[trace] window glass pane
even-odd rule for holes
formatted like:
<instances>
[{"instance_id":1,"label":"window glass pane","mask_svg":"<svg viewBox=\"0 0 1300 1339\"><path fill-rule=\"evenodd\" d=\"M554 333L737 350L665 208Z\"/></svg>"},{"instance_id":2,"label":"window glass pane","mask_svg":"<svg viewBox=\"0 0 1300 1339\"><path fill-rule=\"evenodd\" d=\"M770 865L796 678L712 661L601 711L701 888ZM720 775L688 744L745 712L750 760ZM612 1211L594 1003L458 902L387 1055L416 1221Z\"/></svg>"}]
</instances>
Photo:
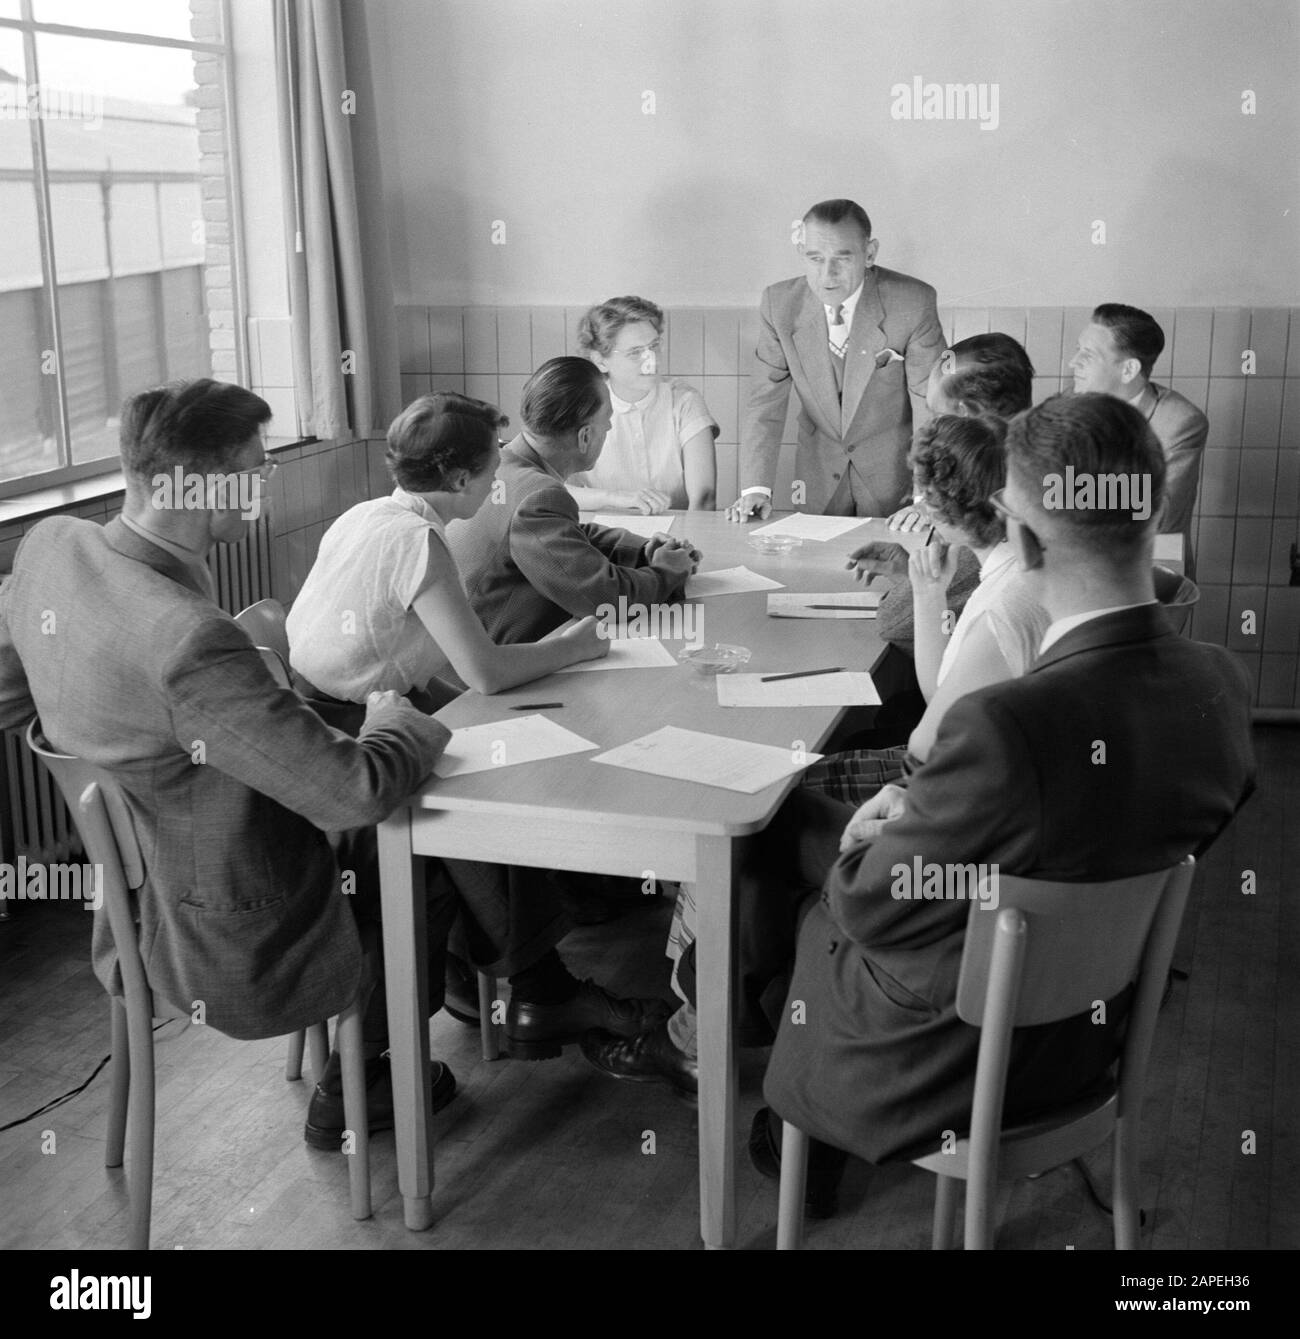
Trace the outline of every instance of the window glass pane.
<instances>
[{"instance_id":1,"label":"window glass pane","mask_svg":"<svg viewBox=\"0 0 1300 1339\"><path fill-rule=\"evenodd\" d=\"M121 32L131 32L182 39L217 40L206 35L192 32L189 0L98 0L34 0L34 17L38 22L53 23Z\"/></svg>"},{"instance_id":2,"label":"window glass pane","mask_svg":"<svg viewBox=\"0 0 1300 1339\"><path fill-rule=\"evenodd\" d=\"M63 338L63 362L74 464L116 453L117 415L123 398L175 375L210 375L207 318L203 301L203 253L196 56L191 51L37 34L37 53L46 100L83 114L46 119L45 127ZM220 78L220 61L200 55L205 83Z\"/></svg>"},{"instance_id":3,"label":"window glass pane","mask_svg":"<svg viewBox=\"0 0 1300 1339\"><path fill-rule=\"evenodd\" d=\"M0 246L0 362L0 482L58 467L57 388L52 342L44 296L42 269L24 59L20 34L0 28L0 67L7 77L0 77L0 217L3 221L3 242Z\"/></svg>"}]
</instances>

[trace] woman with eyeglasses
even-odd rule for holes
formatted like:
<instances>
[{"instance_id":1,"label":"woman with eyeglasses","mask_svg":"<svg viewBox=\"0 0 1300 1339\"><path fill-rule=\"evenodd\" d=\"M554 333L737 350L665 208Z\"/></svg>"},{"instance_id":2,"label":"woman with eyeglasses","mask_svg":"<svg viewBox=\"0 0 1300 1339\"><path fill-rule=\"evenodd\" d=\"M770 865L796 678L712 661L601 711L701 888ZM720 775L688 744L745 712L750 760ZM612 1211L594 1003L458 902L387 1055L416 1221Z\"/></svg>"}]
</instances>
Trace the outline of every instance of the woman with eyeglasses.
<instances>
[{"instance_id":1,"label":"woman with eyeglasses","mask_svg":"<svg viewBox=\"0 0 1300 1339\"><path fill-rule=\"evenodd\" d=\"M928 758L944 715L956 700L978 689L1022 675L1031 667L1050 621L1047 611L1034 599L1008 540L997 498L1006 482L1005 423L1001 418L939 415L918 428L909 457L920 510L933 529L928 544L913 551L908 564L914 607L916 674L928 706L904 748L844 752L824 759L806 771L803 782L856 805ZM971 550L979 564L979 583L955 621L947 605L947 591L961 546Z\"/></svg>"},{"instance_id":2,"label":"woman with eyeglasses","mask_svg":"<svg viewBox=\"0 0 1300 1339\"><path fill-rule=\"evenodd\" d=\"M630 509L646 515L673 509L711 510L715 507L716 477L715 439L719 430L700 393L681 379L659 376L659 358L665 314L657 305L637 296L616 297L585 312L578 330L580 348L607 376L614 418L600 458L591 470L571 477L567 486L582 509Z\"/></svg>"},{"instance_id":3,"label":"woman with eyeglasses","mask_svg":"<svg viewBox=\"0 0 1300 1339\"><path fill-rule=\"evenodd\" d=\"M495 406L450 391L415 399L394 421L388 432L387 467L396 486L392 494L355 505L331 525L322 539L317 558L288 616L290 658L299 689L318 706L363 710L369 692L395 690L430 712L461 691L440 678L449 667L469 687L490 695L607 653L609 642L599 637L595 618L589 617L541 642L498 646L490 639L466 598L444 534L448 522L472 517L488 497L499 458L498 430L508 422Z\"/></svg>"}]
</instances>

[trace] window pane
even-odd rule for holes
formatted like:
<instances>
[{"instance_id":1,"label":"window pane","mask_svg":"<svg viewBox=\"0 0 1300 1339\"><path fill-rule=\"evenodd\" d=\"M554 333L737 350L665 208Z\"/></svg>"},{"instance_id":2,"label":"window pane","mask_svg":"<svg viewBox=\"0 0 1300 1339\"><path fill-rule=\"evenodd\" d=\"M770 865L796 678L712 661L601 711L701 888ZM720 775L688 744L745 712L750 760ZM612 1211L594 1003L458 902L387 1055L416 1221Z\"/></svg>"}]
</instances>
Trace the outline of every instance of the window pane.
<instances>
[{"instance_id":1,"label":"window pane","mask_svg":"<svg viewBox=\"0 0 1300 1339\"><path fill-rule=\"evenodd\" d=\"M0 118L0 217L3 221L3 243L0 247L0 357L0 482L58 467L57 386L51 336L44 295L35 186L32 165L31 126L27 118L27 92L21 36L9 30L0 30L0 65L13 79L0 85L4 113Z\"/></svg>"},{"instance_id":2,"label":"window pane","mask_svg":"<svg viewBox=\"0 0 1300 1339\"><path fill-rule=\"evenodd\" d=\"M63 338L63 362L74 464L116 453L117 414L124 398L174 375L210 375L207 319L203 301L202 191L199 174L199 115L194 52L38 33L38 59L49 104L80 109L82 115L45 119L46 139ZM220 77L220 63L203 56L205 81Z\"/></svg>"},{"instance_id":3,"label":"window pane","mask_svg":"<svg viewBox=\"0 0 1300 1339\"><path fill-rule=\"evenodd\" d=\"M38 22L55 23L120 32L132 32L173 38L211 41L217 38L191 31L190 0L113 0L112 4L101 0L34 0L34 17ZM217 6L210 6L217 13Z\"/></svg>"}]
</instances>

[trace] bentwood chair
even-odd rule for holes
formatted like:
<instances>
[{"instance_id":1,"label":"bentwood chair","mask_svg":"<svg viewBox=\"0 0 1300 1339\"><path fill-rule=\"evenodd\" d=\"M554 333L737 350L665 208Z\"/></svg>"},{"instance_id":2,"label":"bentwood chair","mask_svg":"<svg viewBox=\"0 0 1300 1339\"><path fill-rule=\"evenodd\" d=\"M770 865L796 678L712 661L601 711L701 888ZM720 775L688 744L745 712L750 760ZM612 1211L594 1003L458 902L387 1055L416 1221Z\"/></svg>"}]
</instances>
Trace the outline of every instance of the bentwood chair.
<instances>
[{"instance_id":1,"label":"bentwood chair","mask_svg":"<svg viewBox=\"0 0 1300 1339\"><path fill-rule=\"evenodd\" d=\"M1138 1170L1141 1104L1160 1002L1194 872L1192 856L1171 869L1105 883L1036 882L1004 875L997 878L997 913L972 900L957 991L957 1014L980 1031L970 1134L951 1149L913 1160L937 1176L932 1247L948 1249L954 1227L959 1182L966 1181L965 1249L990 1249L994 1239L993 1215L999 1174L1012 1178L1032 1176L1087 1154L1113 1136L1113 1217L1116 1249L1136 1249L1139 1244ZM1004 1127L1002 1119L1013 1029L1060 1021L1094 1008L1097 1000L1110 1000L1132 982L1136 986L1116 1079L1099 1097L1079 1102L1022 1125ZM796 1249L800 1246L808 1148L808 1135L786 1122L783 1131L777 1249ZM987 879L980 886L980 899L989 896Z\"/></svg>"},{"instance_id":2,"label":"bentwood chair","mask_svg":"<svg viewBox=\"0 0 1300 1339\"><path fill-rule=\"evenodd\" d=\"M286 630L286 615L283 605L275 599L265 599L243 609L233 620L249 635L279 687L292 688L289 666L289 646ZM327 1024L319 1023L291 1035L286 1058L285 1078L289 1081L301 1080L304 1044L310 1047L312 1074L319 1080L328 1058L329 1048Z\"/></svg>"},{"instance_id":3,"label":"bentwood chair","mask_svg":"<svg viewBox=\"0 0 1300 1339\"><path fill-rule=\"evenodd\" d=\"M186 1013L153 996L140 958L134 902L145 881L145 867L130 810L119 787L103 769L52 748L35 718L27 729L27 744L53 775L76 822L88 860L102 871L99 886L101 904L94 914L107 919L123 983L124 997L111 997L111 1085L106 1167L121 1167L128 1130L131 1138L128 1176L131 1210L130 1249L149 1249L152 1202L155 1120L153 1019L189 1018ZM347 1129L354 1135L349 1167L352 1214L357 1220L370 1217L369 1141L362 1031L361 995L339 1015L337 1026Z\"/></svg>"}]
</instances>

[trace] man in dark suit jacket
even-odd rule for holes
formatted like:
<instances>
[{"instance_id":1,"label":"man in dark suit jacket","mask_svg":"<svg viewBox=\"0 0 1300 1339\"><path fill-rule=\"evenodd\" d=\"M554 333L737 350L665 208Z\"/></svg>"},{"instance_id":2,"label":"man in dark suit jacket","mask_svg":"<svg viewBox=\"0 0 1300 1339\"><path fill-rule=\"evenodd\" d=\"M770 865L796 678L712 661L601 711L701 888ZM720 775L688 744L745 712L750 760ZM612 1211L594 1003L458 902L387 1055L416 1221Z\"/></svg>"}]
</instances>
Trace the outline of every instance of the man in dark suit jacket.
<instances>
[{"instance_id":1,"label":"man in dark suit jacket","mask_svg":"<svg viewBox=\"0 0 1300 1339\"><path fill-rule=\"evenodd\" d=\"M887 516L912 495L906 458L915 421L924 420L927 377L945 345L932 287L909 276L874 266L880 240L872 238L869 216L852 200L827 200L812 207L804 217L800 248L807 274L766 288L760 303L760 328L742 437L739 499L727 510L730 519L767 518L773 507L838 515ZM792 497L772 497L791 386L799 396L798 449Z\"/></svg>"},{"instance_id":2,"label":"man in dark suit jacket","mask_svg":"<svg viewBox=\"0 0 1300 1339\"><path fill-rule=\"evenodd\" d=\"M778 1028L764 1090L774 1111L830 1145L876 1161L915 1156L937 1145L942 1130L968 1128L979 1033L956 1018L955 992L969 907L962 901L905 900L897 896L899 870L974 863L1022 877L1087 882L1159 870L1209 846L1253 785L1249 687L1231 653L1178 638L1155 602L1151 555L1164 471L1159 446L1136 410L1109 396L1056 397L1012 420L1008 438L1008 484L999 500L1021 565L1036 575L1040 600L1053 617L1038 664L1025 676L972 694L950 708L928 761L903 785L889 785L858 811L808 791L796 791L764 833L739 851L736 883L743 1037L760 1044L763 1017ZM1126 999L1120 999L1101 1028L1086 1016L1018 1035L1013 1051L1007 1112L1012 1118L1069 1098L1096 1083L1116 1056ZM1152 514L1141 522L1130 513L1047 510L1049 475L1075 472L1142 474L1151 479ZM583 1047L589 1058L615 1077L662 1080L681 1088L689 1071L663 1026L634 1040ZM756 1117L750 1147L762 1172L776 1170L776 1130L766 1110ZM822 1181L822 1210L830 1210L834 1187Z\"/></svg>"},{"instance_id":3,"label":"man in dark suit jacket","mask_svg":"<svg viewBox=\"0 0 1300 1339\"><path fill-rule=\"evenodd\" d=\"M325 832L375 825L426 779L450 736L446 728L391 694L374 694L358 740L333 731L293 693L278 686L246 634L214 602L205 557L214 543L237 541L260 508L262 484L270 471L259 430L271 416L266 402L241 387L202 380L137 394L122 409L122 452L127 494L121 516L104 526L67 516L40 521L25 538L0 596L0 727L17 726L37 712L50 745L103 768L121 786L137 829L148 878L139 902L141 956L152 989L187 1013L201 1001L206 1023L238 1039L280 1036L335 1014L357 996L364 964L356 921L377 920L376 889L346 887ZM387 1032L382 991L374 991L364 1019L372 1081L379 1088ZM456 902L449 886L430 886L431 942L439 952ZM96 972L109 990L122 991L110 937L98 917L93 952ZM328 1147L331 1119L343 1126L337 1092L313 1100L313 1117ZM434 1101L450 1100L455 1081L444 1065L434 1075Z\"/></svg>"},{"instance_id":4,"label":"man in dark suit jacket","mask_svg":"<svg viewBox=\"0 0 1300 1339\"><path fill-rule=\"evenodd\" d=\"M912 1157L936 1147L942 1130L968 1128L978 1033L955 1016L955 993L968 909L963 901L903 901L896 894L899 867L977 863L1025 878L1087 882L1163 869L1209 846L1253 787L1249 686L1231 653L1177 637L1154 601L1151 555L1155 522L1121 512L1045 510L1051 479L1069 464L1079 473L1147 475L1157 504L1164 476L1161 450L1138 411L1109 396L1053 397L1013 421L1008 439L1008 484L1000 500L1021 565L1033 573L1052 619L1037 665L1025 676L969 695L944 718L934 752L905 788L890 787L851 817L822 893L803 917L789 999L804 1001L805 1026L783 1013L764 1088L774 1111L829 1143L874 1161ZM1007 1114L1013 1119L1081 1094L1101 1079L1119 1051L1124 1000L1102 1028L1087 1015L1018 1035L1013 1047ZM802 798L797 815L805 847L819 846L825 861L846 809Z\"/></svg>"},{"instance_id":5,"label":"man in dark suit jacket","mask_svg":"<svg viewBox=\"0 0 1300 1339\"><path fill-rule=\"evenodd\" d=\"M590 468L602 450L613 414L605 376L587 358L559 357L544 363L526 383L520 407L525 430L501 451L501 461L489 500L471 520L453 522L448 528L448 542L468 596L489 635L498 643L535 642L574 617L595 616L604 606L645 608L677 601L700 556L687 541L660 534L647 541L624 530L580 523L577 504L564 486L565 478Z\"/></svg>"},{"instance_id":6,"label":"man in dark suit jacket","mask_svg":"<svg viewBox=\"0 0 1300 1339\"><path fill-rule=\"evenodd\" d=\"M1190 578L1196 575L1191 539L1193 514L1199 482L1201 461L1208 434L1207 417L1180 393L1149 381L1151 371L1166 343L1162 329L1150 314L1130 306L1111 303L1098 306L1078 339L1076 351L1069 363L1076 392L1109 393L1129 402L1143 415L1162 447L1166 465L1165 509L1159 532L1181 534L1184 538L1185 571Z\"/></svg>"}]
</instances>

